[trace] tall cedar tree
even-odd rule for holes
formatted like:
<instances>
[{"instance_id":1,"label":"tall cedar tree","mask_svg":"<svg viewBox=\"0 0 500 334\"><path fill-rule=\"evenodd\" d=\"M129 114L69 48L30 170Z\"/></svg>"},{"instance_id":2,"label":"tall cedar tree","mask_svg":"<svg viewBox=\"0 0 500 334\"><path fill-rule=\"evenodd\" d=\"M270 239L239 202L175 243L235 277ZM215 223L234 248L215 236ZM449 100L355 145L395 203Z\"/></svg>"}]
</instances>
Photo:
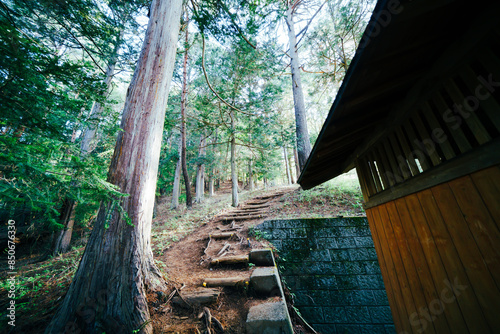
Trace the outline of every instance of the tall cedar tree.
<instances>
[{"instance_id":1,"label":"tall cedar tree","mask_svg":"<svg viewBox=\"0 0 500 334\"><path fill-rule=\"evenodd\" d=\"M121 127L108 175L108 181L130 196L118 203L113 201L102 203L95 225L78 269L63 303L45 333L75 332L79 329L87 333L152 333L146 296L146 289L156 290L165 288L163 278L154 263L150 241L151 225L164 119L169 88L173 70L182 4L182 0L154 0L151 6L151 15L139 61L129 88L123 114Z\"/></svg>"}]
</instances>

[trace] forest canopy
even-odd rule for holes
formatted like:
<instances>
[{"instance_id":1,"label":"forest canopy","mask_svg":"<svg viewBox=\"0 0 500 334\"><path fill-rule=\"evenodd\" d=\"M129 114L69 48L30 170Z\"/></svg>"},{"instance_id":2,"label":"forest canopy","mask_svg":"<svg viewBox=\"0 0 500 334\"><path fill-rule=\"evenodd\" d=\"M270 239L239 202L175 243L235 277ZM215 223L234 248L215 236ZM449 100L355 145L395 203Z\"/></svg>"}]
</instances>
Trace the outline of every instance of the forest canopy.
<instances>
[{"instance_id":1,"label":"forest canopy","mask_svg":"<svg viewBox=\"0 0 500 334\"><path fill-rule=\"evenodd\" d=\"M300 172L302 146L297 138L312 146L358 45L373 6L373 1L362 0L226 1L188 1L184 4L173 76L166 113L156 191L158 197L169 197L174 209L184 204L191 205L188 193L193 192L195 203L215 193L224 182L231 182L233 189L233 206L238 204L238 192L268 185L293 183ZM51 237L52 253L65 252L70 244L62 242L64 234L74 226L91 230L100 202L125 196L106 178L116 140L127 87L137 63L148 20L150 0L117 1L113 0L38 1L2 0L0 6L0 215L3 224L11 218L32 233ZM297 74L301 79L307 139L298 133L295 87ZM290 26L294 28L295 41L291 43Z\"/></svg>"}]
</instances>

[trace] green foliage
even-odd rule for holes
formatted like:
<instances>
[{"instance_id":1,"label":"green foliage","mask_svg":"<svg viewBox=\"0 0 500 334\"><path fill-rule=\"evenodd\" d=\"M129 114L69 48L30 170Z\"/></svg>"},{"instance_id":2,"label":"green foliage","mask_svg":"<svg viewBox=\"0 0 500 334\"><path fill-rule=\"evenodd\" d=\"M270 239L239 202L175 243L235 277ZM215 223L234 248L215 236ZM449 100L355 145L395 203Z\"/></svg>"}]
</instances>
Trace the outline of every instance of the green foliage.
<instances>
[{"instance_id":1,"label":"green foliage","mask_svg":"<svg viewBox=\"0 0 500 334\"><path fill-rule=\"evenodd\" d=\"M114 186L105 181L117 129L117 116L111 106L112 100L106 99L103 69L110 60L116 43L123 43L118 37L119 31L128 28L137 27L131 15L145 4L143 0L124 3L83 0L67 2L56 2L45 0L36 2L14 1L3 2L0 6L0 112L0 220L13 219L20 225L27 224L35 225L40 231L53 231L62 228L59 215L63 201L68 198L77 202L76 217L77 222L86 223L94 216L100 201L113 199L122 196ZM98 121L100 140L90 155L82 158L80 150L81 135L88 126ZM98 120L88 116L94 101L107 103L104 115Z\"/></svg>"}]
</instances>

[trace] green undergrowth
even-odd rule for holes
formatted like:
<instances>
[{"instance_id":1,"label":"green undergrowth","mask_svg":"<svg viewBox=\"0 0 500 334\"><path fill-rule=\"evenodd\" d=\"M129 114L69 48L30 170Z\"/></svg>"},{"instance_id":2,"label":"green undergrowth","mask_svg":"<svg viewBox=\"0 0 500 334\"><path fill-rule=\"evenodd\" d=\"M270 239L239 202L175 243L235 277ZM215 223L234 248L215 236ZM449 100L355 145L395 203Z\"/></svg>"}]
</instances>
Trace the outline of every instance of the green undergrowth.
<instances>
[{"instance_id":1,"label":"green undergrowth","mask_svg":"<svg viewBox=\"0 0 500 334\"><path fill-rule=\"evenodd\" d=\"M365 214L363 207L363 197L355 170L354 170L327 182L308 190L299 190L283 196L283 210L277 213L277 218L320 218L336 216L364 216Z\"/></svg>"}]
</instances>

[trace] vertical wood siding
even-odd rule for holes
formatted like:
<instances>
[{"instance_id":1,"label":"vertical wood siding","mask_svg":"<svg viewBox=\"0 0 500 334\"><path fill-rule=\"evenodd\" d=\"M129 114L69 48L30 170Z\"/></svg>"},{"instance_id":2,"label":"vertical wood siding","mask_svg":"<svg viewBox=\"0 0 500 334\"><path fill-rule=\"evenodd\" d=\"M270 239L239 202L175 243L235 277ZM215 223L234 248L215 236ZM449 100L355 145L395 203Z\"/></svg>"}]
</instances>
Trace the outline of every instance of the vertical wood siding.
<instances>
[{"instance_id":1,"label":"vertical wood siding","mask_svg":"<svg viewBox=\"0 0 500 334\"><path fill-rule=\"evenodd\" d=\"M497 165L395 200L367 209L367 214L389 301L398 333L499 333L500 324L500 166Z\"/></svg>"}]
</instances>

